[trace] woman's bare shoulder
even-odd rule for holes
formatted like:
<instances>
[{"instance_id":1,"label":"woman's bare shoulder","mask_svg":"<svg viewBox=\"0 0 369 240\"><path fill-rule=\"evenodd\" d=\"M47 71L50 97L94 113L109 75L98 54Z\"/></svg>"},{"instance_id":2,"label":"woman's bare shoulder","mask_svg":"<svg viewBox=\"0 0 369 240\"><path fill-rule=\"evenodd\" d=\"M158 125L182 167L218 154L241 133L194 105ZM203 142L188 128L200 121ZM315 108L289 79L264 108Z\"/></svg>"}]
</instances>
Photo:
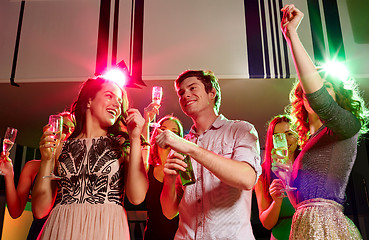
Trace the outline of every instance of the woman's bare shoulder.
<instances>
[{"instance_id":1,"label":"woman's bare shoulder","mask_svg":"<svg viewBox=\"0 0 369 240\"><path fill-rule=\"evenodd\" d=\"M41 160L31 160L27 162L26 163L24 166L22 171L36 169L38 170L40 166Z\"/></svg>"}]
</instances>

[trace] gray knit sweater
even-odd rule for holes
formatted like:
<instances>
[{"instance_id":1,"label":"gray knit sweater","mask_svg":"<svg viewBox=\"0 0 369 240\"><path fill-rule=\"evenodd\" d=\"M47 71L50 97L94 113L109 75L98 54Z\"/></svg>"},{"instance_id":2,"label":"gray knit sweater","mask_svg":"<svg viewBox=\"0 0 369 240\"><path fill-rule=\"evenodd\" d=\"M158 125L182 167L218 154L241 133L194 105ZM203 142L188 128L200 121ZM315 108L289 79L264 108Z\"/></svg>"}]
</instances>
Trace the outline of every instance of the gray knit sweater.
<instances>
[{"instance_id":1,"label":"gray knit sweater","mask_svg":"<svg viewBox=\"0 0 369 240\"><path fill-rule=\"evenodd\" d=\"M361 125L358 119L350 112L339 106L328 93L324 86L319 90L310 94L306 94L307 99L311 107L318 115L323 125L317 132L312 135L303 149L295 161L293 169L293 186L297 187L296 196L297 204L305 200L316 198L322 198L336 201L341 204L344 204L346 186L356 157L357 149L357 141Z\"/></svg>"}]
</instances>

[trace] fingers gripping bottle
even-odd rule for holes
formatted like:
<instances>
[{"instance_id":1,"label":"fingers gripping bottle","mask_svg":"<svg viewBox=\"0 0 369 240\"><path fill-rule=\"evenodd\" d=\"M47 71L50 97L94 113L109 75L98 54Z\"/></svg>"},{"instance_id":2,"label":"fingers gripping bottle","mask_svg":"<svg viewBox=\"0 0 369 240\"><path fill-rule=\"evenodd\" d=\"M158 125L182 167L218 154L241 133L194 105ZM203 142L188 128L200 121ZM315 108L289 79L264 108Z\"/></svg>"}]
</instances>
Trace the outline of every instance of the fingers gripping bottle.
<instances>
[{"instance_id":1,"label":"fingers gripping bottle","mask_svg":"<svg viewBox=\"0 0 369 240\"><path fill-rule=\"evenodd\" d=\"M193 184L196 182L195 176L193 170L192 164L191 162L191 158L189 155L181 154L185 157L183 161L187 164L186 171L179 171L180 177L181 177L182 185L185 186Z\"/></svg>"}]
</instances>

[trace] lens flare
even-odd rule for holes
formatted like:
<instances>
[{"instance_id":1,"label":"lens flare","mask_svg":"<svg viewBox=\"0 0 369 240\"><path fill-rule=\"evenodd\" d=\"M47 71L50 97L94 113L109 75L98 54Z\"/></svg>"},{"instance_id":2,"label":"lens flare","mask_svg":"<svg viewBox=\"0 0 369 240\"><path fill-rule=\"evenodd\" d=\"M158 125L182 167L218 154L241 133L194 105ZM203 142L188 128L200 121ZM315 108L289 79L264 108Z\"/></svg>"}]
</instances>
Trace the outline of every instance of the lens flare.
<instances>
[{"instance_id":1,"label":"lens flare","mask_svg":"<svg viewBox=\"0 0 369 240\"><path fill-rule=\"evenodd\" d=\"M127 77L125 73L119 69L118 68L114 68L109 70L101 76L103 77L103 78L111 81L116 83L119 87L123 88L125 86L127 79Z\"/></svg>"},{"instance_id":2,"label":"lens flare","mask_svg":"<svg viewBox=\"0 0 369 240\"><path fill-rule=\"evenodd\" d=\"M326 73L332 76L336 77L342 81L344 81L348 79L350 74L346 66L342 62L332 61L331 62L327 62L327 63L323 65L323 68Z\"/></svg>"}]
</instances>

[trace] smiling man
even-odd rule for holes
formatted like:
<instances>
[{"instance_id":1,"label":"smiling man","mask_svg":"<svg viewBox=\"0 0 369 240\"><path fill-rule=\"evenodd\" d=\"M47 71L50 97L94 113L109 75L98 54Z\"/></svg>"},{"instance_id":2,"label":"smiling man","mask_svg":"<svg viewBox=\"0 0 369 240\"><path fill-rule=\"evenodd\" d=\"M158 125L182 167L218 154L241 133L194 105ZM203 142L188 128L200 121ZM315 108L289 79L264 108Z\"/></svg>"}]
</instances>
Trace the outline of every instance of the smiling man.
<instances>
[{"instance_id":1,"label":"smiling man","mask_svg":"<svg viewBox=\"0 0 369 240\"><path fill-rule=\"evenodd\" d=\"M179 226L175 239L254 239L250 221L252 189L261 171L259 145L257 133L253 125L244 121L226 119L223 115L218 114L221 100L221 94L218 80L212 72L199 70L190 70L181 74L175 82L180 105L184 113L193 120L193 125L188 135L183 139L177 136L170 131L165 130L157 138L157 143L162 147L169 146L174 150L167 161L164 170L165 174L164 185L161 196L161 203L164 215L171 219L179 213L180 219ZM185 171L186 164L181 160L185 157L179 153L190 155L196 179L195 184L182 186L179 178L178 171Z\"/></svg>"}]
</instances>

